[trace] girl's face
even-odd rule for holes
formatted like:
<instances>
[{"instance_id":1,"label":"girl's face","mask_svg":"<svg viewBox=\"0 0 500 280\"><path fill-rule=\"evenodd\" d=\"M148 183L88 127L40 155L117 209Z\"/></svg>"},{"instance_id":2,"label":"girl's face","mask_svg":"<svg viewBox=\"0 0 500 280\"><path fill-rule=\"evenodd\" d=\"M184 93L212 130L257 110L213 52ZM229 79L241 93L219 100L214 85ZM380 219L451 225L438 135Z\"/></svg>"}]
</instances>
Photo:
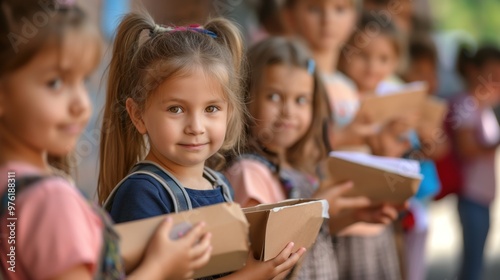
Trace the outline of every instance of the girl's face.
<instances>
[{"instance_id":1,"label":"girl's face","mask_svg":"<svg viewBox=\"0 0 500 280\"><path fill-rule=\"evenodd\" d=\"M392 75L397 70L398 58L394 44L385 36L376 36L378 37L369 38L367 43L361 48L356 48L349 53L344 53L341 55L346 55L345 60L344 71L356 84L359 91L363 93L374 91L379 83Z\"/></svg>"},{"instance_id":2,"label":"girl's face","mask_svg":"<svg viewBox=\"0 0 500 280\"><path fill-rule=\"evenodd\" d=\"M356 17L356 12L351 0L298 0L296 4L287 12L285 17L291 32L297 34L305 39L313 50L327 50L340 48L343 43L348 39L354 29Z\"/></svg>"},{"instance_id":3,"label":"girl's face","mask_svg":"<svg viewBox=\"0 0 500 280\"><path fill-rule=\"evenodd\" d=\"M313 97L314 79L305 69L278 64L265 67L260 85L253 92L254 96L249 106L249 111L257 123L252 129L252 133L257 140L269 149L275 152L282 152L291 147L305 135L311 125L313 110Z\"/></svg>"},{"instance_id":4,"label":"girl's face","mask_svg":"<svg viewBox=\"0 0 500 280\"><path fill-rule=\"evenodd\" d=\"M173 77L161 83L148 99L140 119L133 122L140 133L148 135L151 151L155 157L161 160L163 164L176 166L191 167L198 165L204 165L205 161L219 150L224 142L228 120L229 107L222 87L218 81L206 74L202 68L198 67L186 75Z\"/></svg>"},{"instance_id":5,"label":"girl's face","mask_svg":"<svg viewBox=\"0 0 500 280\"><path fill-rule=\"evenodd\" d=\"M85 83L88 76L95 66L95 59L98 52L96 44L68 34L60 48L51 47L41 51L37 54L25 65L0 79L0 131L7 150L15 154L44 159L46 154L61 156L70 152L74 147L80 134L85 127L91 114L91 106Z\"/></svg>"}]
</instances>

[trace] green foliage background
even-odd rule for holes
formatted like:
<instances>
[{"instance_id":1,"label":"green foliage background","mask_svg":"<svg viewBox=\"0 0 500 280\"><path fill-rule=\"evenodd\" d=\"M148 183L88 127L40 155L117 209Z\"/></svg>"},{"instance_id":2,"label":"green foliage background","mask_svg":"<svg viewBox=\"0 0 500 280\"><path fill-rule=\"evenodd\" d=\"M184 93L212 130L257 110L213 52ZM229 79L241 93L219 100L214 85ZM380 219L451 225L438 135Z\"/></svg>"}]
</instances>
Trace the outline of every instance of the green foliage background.
<instances>
[{"instance_id":1,"label":"green foliage background","mask_svg":"<svg viewBox=\"0 0 500 280\"><path fill-rule=\"evenodd\" d=\"M462 29L468 32L480 42L486 41L491 42L500 43L500 0L428 0L433 12L433 16L437 29L441 30Z\"/></svg>"}]
</instances>

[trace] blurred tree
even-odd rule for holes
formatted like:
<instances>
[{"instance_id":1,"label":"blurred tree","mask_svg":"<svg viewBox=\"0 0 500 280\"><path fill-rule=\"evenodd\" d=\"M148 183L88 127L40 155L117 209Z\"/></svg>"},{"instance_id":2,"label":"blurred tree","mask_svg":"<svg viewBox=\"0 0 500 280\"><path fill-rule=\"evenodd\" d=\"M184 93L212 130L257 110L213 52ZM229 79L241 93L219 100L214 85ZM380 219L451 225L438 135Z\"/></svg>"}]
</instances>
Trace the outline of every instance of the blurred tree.
<instances>
[{"instance_id":1,"label":"blurred tree","mask_svg":"<svg viewBox=\"0 0 500 280\"><path fill-rule=\"evenodd\" d=\"M436 27L442 30L461 29L470 33L477 41L492 41L500 44L500 36L498 36L500 31L500 17L497 16L500 11L500 1L496 0L441 0L439 1L429 1L432 7L433 13L433 17L437 25Z\"/></svg>"}]
</instances>

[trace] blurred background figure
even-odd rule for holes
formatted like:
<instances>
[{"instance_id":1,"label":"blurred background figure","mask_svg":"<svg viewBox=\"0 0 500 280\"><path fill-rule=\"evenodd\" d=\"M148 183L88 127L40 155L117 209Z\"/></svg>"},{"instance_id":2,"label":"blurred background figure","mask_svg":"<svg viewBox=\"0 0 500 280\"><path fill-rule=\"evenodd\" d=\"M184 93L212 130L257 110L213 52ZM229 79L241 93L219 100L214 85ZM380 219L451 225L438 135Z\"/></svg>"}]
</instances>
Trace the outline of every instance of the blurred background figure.
<instances>
[{"instance_id":1,"label":"blurred background figure","mask_svg":"<svg viewBox=\"0 0 500 280\"><path fill-rule=\"evenodd\" d=\"M460 53L461 65L461 72L466 84L466 93L457 96L452 100L451 115L450 121L453 129L453 136L461 162L463 177L463 183L458 200L458 212L462 227L463 243L463 257L460 272L460 279L481 279L483 272L484 249L490 226L490 208L495 196L495 152L500 142L500 133L499 124L492 108L498 106L500 94L500 90L495 81L500 81L500 49L493 46L483 46L471 57L463 49Z\"/></svg>"}]
</instances>

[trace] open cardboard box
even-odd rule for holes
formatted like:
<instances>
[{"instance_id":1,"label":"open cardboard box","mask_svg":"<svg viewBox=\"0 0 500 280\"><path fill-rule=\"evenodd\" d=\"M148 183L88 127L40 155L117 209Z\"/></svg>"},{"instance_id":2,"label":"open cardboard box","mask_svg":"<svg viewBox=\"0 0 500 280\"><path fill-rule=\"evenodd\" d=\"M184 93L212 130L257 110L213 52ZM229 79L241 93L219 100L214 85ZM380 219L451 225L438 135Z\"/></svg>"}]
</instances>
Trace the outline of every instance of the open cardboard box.
<instances>
[{"instance_id":1,"label":"open cardboard box","mask_svg":"<svg viewBox=\"0 0 500 280\"><path fill-rule=\"evenodd\" d=\"M399 117L408 115L408 113L414 113L418 114L421 110L427 95L427 84L423 82L418 82L405 85L400 90L384 95L371 94L366 96L362 99L360 107L357 114L363 118L365 118L374 123L384 123L399 118Z\"/></svg>"},{"instance_id":2,"label":"open cardboard box","mask_svg":"<svg viewBox=\"0 0 500 280\"><path fill-rule=\"evenodd\" d=\"M417 161L395 158L380 157L350 152L332 152L329 158L321 164L321 172L324 178L324 181L319 188L324 188L347 181L352 181L355 186L343 196L366 196L374 203L378 203L387 202L395 204L402 204L416 193L419 187L422 177L419 173L420 168Z\"/></svg>"},{"instance_id":3,"label":"open cardboard box","mask_svg":"<svg viewBox=\"0 0 500 280\"><path fill-rule=\"evenodd\" d=\"M172 214L167 214L174 219L174 226L171 232L171 236L174 240L179 233L188 231L190 227L202 221L206 222L205 230L212 233L212 254L209 263L201 269L195 271L194 278L198 278L238 270L244 266L248 255L249 246L248 235L249 226L244 214L238 204L234 203L223 203ZM114 227L120 238L120 246L122 255L127 267L126 266L127 273L136 268L142 259L149 240L159 225L167 215L162 215L156 217L118 224Z\"/></svg>"},{"instance_id":4,"label":"open cardboard box","mask_svg":"<svg viewBox=\"0 0 500 280\"><path fill-rule=\"evenodd\" d=\"M251 245L255 258L262 261L266 261L275 258L285 247L290 242L294 242L294 252L302 247L310 248L315 241L323 222L325 216L328 217L328 204L325 200L305 199L290 199L278 203L270 204L263 204L256 206L242 209L244 212L250 224L250 235Z\"/></svg>"}]
</instances>

